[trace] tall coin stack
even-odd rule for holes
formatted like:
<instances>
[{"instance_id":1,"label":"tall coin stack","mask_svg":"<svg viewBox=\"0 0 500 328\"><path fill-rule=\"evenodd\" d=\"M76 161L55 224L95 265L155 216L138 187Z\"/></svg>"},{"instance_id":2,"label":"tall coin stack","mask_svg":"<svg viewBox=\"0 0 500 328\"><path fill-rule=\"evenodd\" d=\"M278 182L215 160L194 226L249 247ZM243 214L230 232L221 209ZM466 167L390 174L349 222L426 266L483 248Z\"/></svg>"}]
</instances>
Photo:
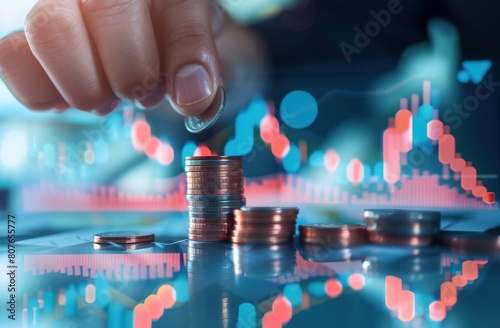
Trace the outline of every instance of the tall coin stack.
<instances>
[{"instance_id":1,"label":"tall coin stack","mask_svg":"<svg viewBox=\"0 0 500 328\"><path fill-rule=\"evenodd\" d=\"M228 234L232 226L233 210L245 206L243 174L243 158L239 156L191 156L185 158L185 168L187 180L186 198L188 202L189 227L188 236L190 240L199 241L223 241L228 239Z\"/></svg>"},{"instance_id":2,"label":"tall coin stack","mask_svg":"<svg viewBox=\"0 0 500 328\"><path fill-rule=\"evenodd\" d=\"M234 225L231 234L231 242L238 244L252 243L269 244L278 244L292 241L295 234L297 216L300 210L295 207L242 207L239 209L234 210Z\"/></svg>"},{"instance_id":3,"label":"tall coin stack","mask_svg":"<svg viewBox=\"0 0 500 328\"><path fill-rule=\"evenodd\" d=\"M364 210L364 215L369 241L380 244L395 244L413 246L423 246L431 244L437 240L440 230L440 222L441 216L440 212L413 210L383 209Z\"/></svg>"}]
</instances>

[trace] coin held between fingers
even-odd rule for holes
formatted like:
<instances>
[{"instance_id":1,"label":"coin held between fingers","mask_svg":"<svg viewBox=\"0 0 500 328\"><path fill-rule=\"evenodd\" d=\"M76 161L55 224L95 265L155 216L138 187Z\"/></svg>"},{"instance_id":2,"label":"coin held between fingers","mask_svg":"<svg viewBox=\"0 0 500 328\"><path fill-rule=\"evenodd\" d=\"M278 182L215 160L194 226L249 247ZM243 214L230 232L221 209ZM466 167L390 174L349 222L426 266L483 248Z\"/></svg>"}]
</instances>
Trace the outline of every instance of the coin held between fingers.
<instances>
[{"instance_id":1,"label":"coin held between fingers","mask_svg":"<svg viewBox=\"0 0 500 328\"><path fill-rule=\"evenodd\" d=\"M200 133L208 129L213 126L221 115L224 109L226 100L225 90L221 85L217 91L216 95L212 103L206 111L199 115L185 118L185 126L188 131L192 133Z\"/></svg>"}]
</instances>

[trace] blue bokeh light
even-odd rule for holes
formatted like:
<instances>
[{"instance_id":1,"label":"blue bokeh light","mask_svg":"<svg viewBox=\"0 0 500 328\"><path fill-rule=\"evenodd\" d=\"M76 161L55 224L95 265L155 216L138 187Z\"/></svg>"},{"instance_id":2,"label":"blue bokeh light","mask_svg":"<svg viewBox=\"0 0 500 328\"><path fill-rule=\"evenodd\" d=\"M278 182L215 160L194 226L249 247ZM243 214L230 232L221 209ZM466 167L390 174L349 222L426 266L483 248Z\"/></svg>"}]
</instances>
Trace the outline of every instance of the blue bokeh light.
<instances>
[{"instance_id":1,"label":"blue bokeh light","mask_svg":"<svg viewBox=\"0 0 500 328\"><path fill-rule=\"evenodd\" d=\"M297 90L298 91L293 91L284 97L280 105L280 112L282 120L289 126L293 128L300 129L308 127L316 120L318 113L318 104L313 96L305 91Z\"/></svg>"},{"instance_id":2,"label":"blue bokeh light","mask_svg":"<svg viewBox=\"0 0 500 328\"><path fill-rule=\"evenodd\" d=\"M291 173L297 172L300 168L301 162L301 156L300 149L294 144L290 144L290 146L289 150L287 154L283 159L283 168L284 168L286 172Z\"/></svg>"},{"instance_id":3,"label":"blue bokeh light","mask_svg":"<svg viewBox=\"0 0 500 328\"><path fill-rule=\"evenodd\" d=\"M285 297L291 304L293 308L300 306L300 305L302 301L302 290L300 284L293 282L295 283L290 283L285 286L283 290L283 293Z\"/></svg>"}]
</instances>

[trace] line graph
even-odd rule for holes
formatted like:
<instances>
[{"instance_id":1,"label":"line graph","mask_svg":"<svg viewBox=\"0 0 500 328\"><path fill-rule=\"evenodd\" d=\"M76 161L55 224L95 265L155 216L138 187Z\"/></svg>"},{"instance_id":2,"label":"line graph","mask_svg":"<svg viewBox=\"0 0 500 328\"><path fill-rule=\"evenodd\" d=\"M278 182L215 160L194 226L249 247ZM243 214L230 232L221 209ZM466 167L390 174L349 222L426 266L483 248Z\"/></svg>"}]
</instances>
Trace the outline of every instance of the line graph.
<instances>
[{"instance_id":1,"label":"line graph","mask_svg":"<svg viewBox=\"0 0 500 328\"><path fill-rule=\"evenodd\" d=\"M259 138L282 166L285 172L257 178L245 178L245 194L248 204L286 204L293 203L312 204L405 206L457 208L498 209L494 193L487 188L480 179L490 176L486 174L480 175L472 163L457 152L456 138L451 134L450 129L439 117L439 110L431 106L433 93L430 81L424 81L422 93L401 99L399 108L389 120L382 134L382 149L381 160L373 165L361 162L358 158L342 158L335 149L329 148L308 153L309 147L305 139L295 143L282 131L282 123L277 119L273 102L258 97L245 109L241 111L236 119L234 136L226 141L224 155L248 155ZM185 192L185 174L167 180L165 184L169 186L169 192L150 194L134 194L117 190L112 186L65 186L45 184L29 186L23 189L23 208L27 211L131 211L182 211L186 209ZM151 133L151 129L146 121L140 118L132 126L132 143L137 150L145 152L150 159L155 159L162 165L170 165L174 158L171 147L158 141ZM409 160L414 153L424 146L436 149L437 156L431 152L423 155L432 158L440 165L440 172L412 166ZM181 156L216 154L206 145L187 141ZM324 179L317 181L302 174L300 170L305 166L324 173ZM292 102L287 108L288 121L297 124ZM298 101L304 106L315 100L305 92L295 94L308 96ZM304 113L303 108L298 108L300 115Z\"/></svg>"}]
</instances>

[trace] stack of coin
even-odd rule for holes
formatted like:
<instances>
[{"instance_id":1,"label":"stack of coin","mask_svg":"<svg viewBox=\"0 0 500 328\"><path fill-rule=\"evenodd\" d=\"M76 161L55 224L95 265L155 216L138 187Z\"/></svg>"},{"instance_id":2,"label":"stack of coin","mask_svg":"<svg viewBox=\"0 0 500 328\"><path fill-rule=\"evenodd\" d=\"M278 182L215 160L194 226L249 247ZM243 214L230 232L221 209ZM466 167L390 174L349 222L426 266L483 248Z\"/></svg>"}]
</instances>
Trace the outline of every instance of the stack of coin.
<instances>
[{"instance_id":1,"label":"stack of coin","mask_svg":"<svg viewBox=\"0 0 500 328\"><path fill-rule=\"evenodd\" d=\"M317 244L330 247L350 247L366 243L367 242L366 229L365 225L355 224L327 223L318 224L307 224L299 226L300 240L302 243L313 244Z\"/></svg>"},{"instance_id":2,"label":"stack of coin","mask_svg":"<svg viewBox=\"0 0 500 328\"><path fill-rule=\"evenodd\" d=\"M296 225L296 221L299 209L295 207L243 207L234 211L234 225L231 234L231 241L238 244L251 243L277 244L291 241L295 235Z\"/></svg>"},{"instance_id":3,"label":"stack of coin","mask_svg":"<svg viewBox=\"0 0 500 328\"><path fill-rule=\"evenodd\" d=\"M440 229L440 222L441 216L440 212L429 211L411 210L383 209L377 209L364 211L365 222L367 226L368 237L371 242L382 244L394 244L414 246L423 246L431 244L436 240L439 235Z\"/></svg>"},{"instance_id":4,"label":"stack of coin","mask_svg":"<svg viewBox=\"0 0 500 328\"><path fill-rule=\"evenodd\" d=\"M189 226L189 231L188 235L190 240L201 241L222 241L227 240L229 231L232 223L232 216L233 210L245 205L243 174L243 158L240 156L192 156L185 159L187 180L186 198L188 202Z\"/></svg>"}]
</instances>

